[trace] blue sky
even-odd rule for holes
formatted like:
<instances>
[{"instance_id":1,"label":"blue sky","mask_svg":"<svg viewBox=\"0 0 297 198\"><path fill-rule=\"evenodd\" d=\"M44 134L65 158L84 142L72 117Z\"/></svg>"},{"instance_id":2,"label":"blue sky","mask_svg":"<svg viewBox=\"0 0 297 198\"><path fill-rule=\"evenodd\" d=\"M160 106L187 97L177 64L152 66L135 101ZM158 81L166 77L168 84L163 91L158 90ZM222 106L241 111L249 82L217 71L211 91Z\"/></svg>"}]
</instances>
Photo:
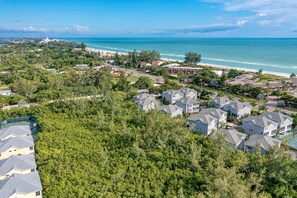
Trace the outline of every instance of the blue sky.
<instances>
[{"instance_id":1,"label":"blue sky","mask_svg":"<svg viewBox=\"0 0 297 198\"><path fill-rule=\"evenodd\" d=\"M62 0L0 0L0 36L26 36L30 37L39 36L62 37L106 37L121 36L142 37L146 36L153 37L166 36L189 37L297 37L297 0Z\"/></svg>"}]
</instances>

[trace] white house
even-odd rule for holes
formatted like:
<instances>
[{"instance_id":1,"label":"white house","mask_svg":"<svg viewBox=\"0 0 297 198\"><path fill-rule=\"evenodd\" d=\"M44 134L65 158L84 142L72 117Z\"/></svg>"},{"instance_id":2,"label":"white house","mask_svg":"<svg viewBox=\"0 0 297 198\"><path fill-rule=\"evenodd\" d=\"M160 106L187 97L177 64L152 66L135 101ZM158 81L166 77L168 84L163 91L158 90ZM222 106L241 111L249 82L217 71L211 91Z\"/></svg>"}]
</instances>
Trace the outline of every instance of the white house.
<instances>
[{"instance_id":1,"label":"white house","mask_svg":"<svg viewBox=\"0 0 297 198\"><path fill-rule=\"evenodd\" d=\"M22 137L15 137L3 140L4 141L0 141L0 160L9 158L10 156L17 155L25 155L34 153L34 144L32 136L24 136Z\"/></svg>"},{"instance_id":2,"label":"white house","mask_svg":"<svg viewBox=\"0 0 297 198\"><path fill-rule=\"evenodd\" d=\"M208 109L204 109L199 113L202 114L210 114L216 118L217 118L217 124L218 124L217 128L220 128L222 124L223 125L227 123L227 112L224 111L219 109L213 108L206 108Z\"/></svg>"},{"instance_id":3,"label":"white house","mask_svg":"<svg viewBox=\"0 0 297 198\"><path fill-rule=\"evenodd\" d=\"M143 93L139 94L133 97L133 101L136 102L137 102L143 99L148 98L155 99L156 97L154 95L146 93Z\"/></svg>"},{"instance_id":4,"label":"white house","mask_svg":"<svg viewBox=\"0 0 297 198\"><path fill-rule=\"evenodd\" d=\"M251 113L251 106L245 103L243 103L239 101L233 101L223 106L223 109L231 114L231 116L235 117L237 119L241 119L245 117L250 115Z\"/></svg>"},{"instance_id":5,"label":"white house","mask_svg":"<svg viewBox=\"0 0 297 198\"><path fill-rule=\"evenodd\" d=\"M177 106L182 108L184 113L192 113L199 112L199 108L200 106L198 102L197 101L197 100L190 98L184 98L175 102Z\"/></svg>"},{"instance_id":6,"label":"white house","mask_svg":"<svg viewBox=\"0 0 297 198\"><path fill-rule=\"evenodd\" d=\"M162 112L169 115L174 118L178 116L184 115L183 114L183 110L182 108L175 105L164 105L160 107L161 112Z\"/></svg>"},{"instance_id":7,"label":"white house","mask_svg":"<svg viewBox=\"0 0 297 198\"><path fill-rule=\"evenodd\" d=\"M221 137L225 139L228 143L230 143L235 150L243 149L244 148L245 134L241 133L234 129L220 129L212 136L216 138Z\"/></svg>"},{"instance_id":8,"label":"white house","mask_svg":"<svg viewBox=\"0 0 297 198\"><path fill-rule=\"evenodd\" d=\"M264 136L256 134L255 135L251 135L249 139L244 143L245 151L251 152L255 152L257 147L259 147L262 154L265 154L269 152L271 148L275 147L278 148L281 146L281 141L267 136Z\"/></svg>"},{"instance_id":9,"label":"white house","mask_svg":"<svg viewBox=\"0 0 297 198\"><path fill-rule=\"evenodd\" d=\"M38 172L34 172L26 174L14 174L8 178L0 181L0 192L1 198L31 198L36 197L41 198L42 196L42 187L40 179Z\"/></svg>"},{"instance_id":10,"label":"white house","mask_svg":"<svg viewBox=\"0 0 297 198\"><path fill-rule=\"evenodd\" d=\"M217 109L222 108L224 107L222 106L226 106L225 105L230 103L232 101L228 100L230 99L224 96L220 96L215 98L211 101L210 102L214 101L212 102L214 102L214 108L219 108Z\"/></svg>"},{"instance_id":11,"label":"white house","mask_svg":"<svg viewBox=\"0 0 297 198\"><path fill-rule=\"evenodd\" d=\"M178 90L182 93L183 93L183 98L190 98L196 100L197 100L197 96L198 92L196 90L188 88L182 88Z\"/></svg>"},{"instance_id":12,"label":"white house","mask_svg":"<svg viewBox=\"0 0 297 198\"><path fill-rule=\"evenodd\" d=\"M259 115L261 116L251 116L247 118L242 120L242 127L245 133L253 135L253 134L257 134L267 136L275 136L278 128L278 123L265 116Z\"/></svg>"},{"instance_id":13,"label":"white house","mask_svg":"<svg viewBox=\"0 0 297 198\"><path fill-rule=\"evenodd\" d=\"M210 114L192 114L191 116L187 118L189 125L194 127L193 130L195 132L200 133L205 135L209 135L217 130L218 123L218 119L212 115Z\"/></svg>"},{"instance_id":14,"label":"white house","mask_svg":"<svg viewBox=\"0 0 297 198\"><path fill-rule=\"evenodd\" d=\"M138 101L136 103L142 110L146 112L157 108L160 106L159 100L158 102L155 98L152 98L148 97L150 98L145 98Z\"/></svg>"},{"instance_id":15,"label":"white house","mask_svg":"<svg viewBox=\"0 0 297 198\"><path fill-rule=\"evenodd\" d=\"M184 94L181 91L177 90L166 90L168 91L164 91L162 94L162 98L166 101L172 103L170 104L175 104L177 100L178 100L182 99Z\"/></svg>"},{"instance_id":16,"label":"white house","mask_svg":"<svg viewBox=\"0 0 297 198\"><path fill-rule=\"evenodd\" d=\"M33 154L28 154L30 155L12 156L4 160L0 160L0 180L6 179L6 178L11 176L13 174L26 174L37 171L35 159Z\"/></svg>"},{"instance_id":17,"label":"white house","mask_svg":"<svg viewBox=\"0 0 297 198\"><path fill-rule=\"evenodd\" d=\"M279 112L266 112L261 115L267 117L274 121L278 123L278 130L280 134L280 135L284 135L292 130L293 118L290 117Z\"/></svg>"},{"instance_id":18,"label":"white house","mask_svg":"<svg viewBox=\"0 0 297 198\"><path fill-rule=\"evenodd\" d=\"M9 126L5 128L0 129L0 141L13 137L28 136L32 135L31 134L31 130L29 125L18 125L16 126Z\"/></svg>"},{"instance_id":19,"label":"white house","mask_svg":"<svg viewBox=\"0 0 297 198\"><path fill-rule=\"evenodd\" d=\"M221 126L221 124L226 123L227 117L227 113L219 109L211 108L207 109L203 109L199 114L194 114L187 118L187 122L188 121L190 125L194 125L194 131L205 135L209 135L213 132L217 131Z\"/></svg>"},{"instance_id":20,"label":"white house","mask_svg":"<svg viewBox=\"0 0 297 198\"><path fill-rule=\"evenodd\" d=\"M12 96L13 94L14 93L10 90L0 90L0 95L5 96Z\"/></svg>"}]
</instances>

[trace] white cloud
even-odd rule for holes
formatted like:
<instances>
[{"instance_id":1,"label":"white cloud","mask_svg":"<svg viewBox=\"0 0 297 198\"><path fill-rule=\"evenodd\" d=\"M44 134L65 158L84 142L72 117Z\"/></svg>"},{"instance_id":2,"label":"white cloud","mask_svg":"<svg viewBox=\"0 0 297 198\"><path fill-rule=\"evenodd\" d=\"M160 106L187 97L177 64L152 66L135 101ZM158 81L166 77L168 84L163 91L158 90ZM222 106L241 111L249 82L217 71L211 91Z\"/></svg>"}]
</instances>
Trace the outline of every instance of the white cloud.
<instances>
[{"instance_id":1,"label":"white cloud","mask_svg":"<svg viewBox=\"0 0 297 198\"><path fill-rule=\"evenodd\" d=\"M59 28L51 28L47 29L41 26L24 26L20 27L16 26L8 27L1 27L0 25L0 33L6 33L29 34L73 34L79 34L90 33L90 28L86 26L80 25L70 25L72 26L68 26Z\"/></svg>"},{"instance_id":2,"label":"white cloud","mask_svg":"<svg viewBox=\"0 0 297 198\"><path fill-rule=\"evenodd\" d=\"M247 21L249 20L242 20L237 22L238 26L241 26L249 22Z\"/></svg>"},{"instance_id":3,"label":"white cloud","mask_svg":"<svg viewBox=\"0 0 297 198\"><path fill-rule=\"evenodd\" d=\"M78 25L73 25L72 28L69 28L77 32L82 33L86 33L90 31L90 28L86 26Z\"/></svg>"},{"instance_id":4,"label":"white cloud","mask_svg":"<svg viewBox=\"0 0 297 198\"><path fill-rule=\"evenodd\" d=\"M222 23L205 25L201 26L194 26L183 28L179 28L171 30L169 30L171 32L191 33L206 33L219 32L223 32L237 29L244 25L244 24L248 23L248 20L241 20L243 21L239 21L236 23L230 23L226 24ZM169 31L168 30L164 30L164 32L168 32Z\"/></svg>"},{"instance_id":5,"label":"white cloud","mask_svg":"<svg viewBox=\"0 0 297 198\"><path fill-rule=\"evenodd\" d=\"M246 18L252 19L256 23L263 25L272 24L276 26L285 25L293 27L297 25L297 0L199 0L201 1L211 3L218 3L223 5L224 10L231 12L238 11L246 11L251 12L251 16Z\"/></svg>"},{"instance_id":6,"label":"white cloud","mask_svg":"<svg viewBox=\"0 0 297 198\"><path fill-rule=\"evenodd\" d=\"M258 21L258 25L259 24L262 26L266 26L272 23L272 21L268 20L260 20L262 21Z\"/></svg>"},{"instance_id":7,"label":"white cloud","mask_svg":"<svg viewBox=\"0 0 297 198\"><path fill-rule=\"evenodd\" d=\"M255 16L264 17L268 15L265 13L259 13Z\"/></svg>"},{"instance_id":8,"label":"white cloud","mask_svg":"<svg viewBox=\"0 0 297 198\"><path fill-rule=\"evenodd\" d=\"M38 30L31 26L27 27L24 27L23 30L25 32L37 32Z\"/></svg>"},{"instance_id":9,"label":"white cloud","mask_svg":"<svg viewBox=\"0 0 297 198\"><path fill-rule=\"evenodd\" d=\"M45 33L47 29L43 28L38 29L32 26L27 26L29 27L0 27L0 33L21 33L19 34L24 33Z\"/></svg>"}]
</instances>

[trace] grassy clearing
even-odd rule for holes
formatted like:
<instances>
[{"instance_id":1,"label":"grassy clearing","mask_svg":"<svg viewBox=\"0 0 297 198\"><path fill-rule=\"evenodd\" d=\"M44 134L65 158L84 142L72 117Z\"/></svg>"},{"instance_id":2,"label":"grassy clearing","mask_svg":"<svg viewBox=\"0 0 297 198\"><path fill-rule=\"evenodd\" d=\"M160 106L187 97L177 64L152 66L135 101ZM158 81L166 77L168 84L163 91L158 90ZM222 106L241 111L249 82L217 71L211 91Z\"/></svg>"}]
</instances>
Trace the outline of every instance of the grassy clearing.
<instances>
[{"instance_id":1,"label":"grassy clearing","mask_svg":"<svg viewBox=\"0 0 297 198\"><path fill-rule=\"evenodd\" d=\"M130 76L126 79L130 82L136 82L137 81L139 77L135 76Z\"/></svg>"},{"instance_id":2,"label":"grassy clearing","mask_svg":"<svg viewBox=\"0 0 297 198\"><path fill-rule=\"evenodd\" d=\"M224 95L226 95L228 97L240 99L242 99L247 102L255 102L257 104L262 104L266 101L264 100L259 100L244 96L235 94L222 90L218 90L217 88L213 88L201 86L195 85L191 85L191 87L198 89L206 89L204 90L219 94Z\"/></svg>"}]
</instances>

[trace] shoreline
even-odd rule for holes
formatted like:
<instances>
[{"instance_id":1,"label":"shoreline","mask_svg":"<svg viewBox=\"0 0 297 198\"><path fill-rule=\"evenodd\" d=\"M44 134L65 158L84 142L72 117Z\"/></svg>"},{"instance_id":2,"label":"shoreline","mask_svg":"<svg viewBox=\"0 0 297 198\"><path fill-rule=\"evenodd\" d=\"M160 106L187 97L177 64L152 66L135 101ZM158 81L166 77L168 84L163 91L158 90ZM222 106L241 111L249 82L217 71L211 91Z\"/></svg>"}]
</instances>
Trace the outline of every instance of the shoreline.
<instances>
[{"instance_id":1,"label":"shoreline","mask_svg":"<svg viewBox=\"0 0 297 198\"><path fill-rule=\"evenodd\" d=\"M231 66L217 65L205 63L200 63L196 65L198 66L205 67L210 67L218 69L235 69L239 71L250 72L255 73L259 71L255 69L243 68L242 68ZM97 53L99 52L105 54L113 54L117 53L120 55L125 55L129 54L125 52L120 52L109 50L105 50L97 48L92 47L88 47L86 50L90 52L93 52ZM290 74L285 73L273 72L267 71L263 71L263 74L273 75L276 76L290 78ZM167 58L162 58L161 56L161 60L166 61L170 61L182 63L183 61L175 59Z\"/></svg>"}]
</instances>

